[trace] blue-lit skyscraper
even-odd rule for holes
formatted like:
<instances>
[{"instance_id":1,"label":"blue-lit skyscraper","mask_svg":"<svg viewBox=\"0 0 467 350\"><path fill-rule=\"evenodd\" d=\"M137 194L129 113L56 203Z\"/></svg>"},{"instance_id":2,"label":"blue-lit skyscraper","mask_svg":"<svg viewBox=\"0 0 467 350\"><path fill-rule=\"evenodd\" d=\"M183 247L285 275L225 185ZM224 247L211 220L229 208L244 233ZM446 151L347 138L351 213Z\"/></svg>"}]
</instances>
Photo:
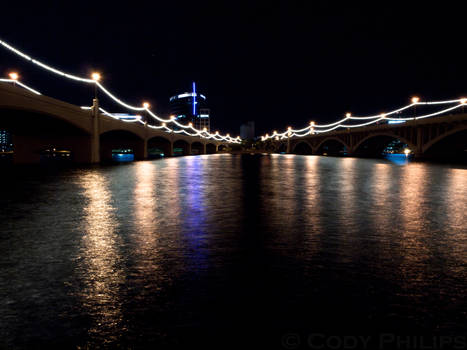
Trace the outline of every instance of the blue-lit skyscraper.
<instances>
[{"instance_id":1,"label":"blue-lit skyscraper","mask_svg":"<svg viewBox=\"0 0 467 350\"><path fill-rule=\"evenodd\" d=\"M184 124L193 123L194 127L201 130L206 127L209 132L210 128L210 120L209 109L206 108L206 96L197 92L196 82L192 82L192 92L187 92L170 97L170 112L180 123Z\"/></svg>"}]
</instances>

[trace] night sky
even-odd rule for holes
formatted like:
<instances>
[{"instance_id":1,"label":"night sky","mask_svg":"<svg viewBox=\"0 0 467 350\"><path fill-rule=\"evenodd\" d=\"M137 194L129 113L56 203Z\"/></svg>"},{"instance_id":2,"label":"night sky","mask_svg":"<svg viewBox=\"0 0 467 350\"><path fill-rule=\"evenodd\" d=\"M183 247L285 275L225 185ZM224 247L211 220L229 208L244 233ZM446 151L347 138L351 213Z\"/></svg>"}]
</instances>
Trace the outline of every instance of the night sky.
<instances>
[{"instance_id":1,"label":"night sky","mask_svg":"<svg viewBox=\"0 0 467 350\"><path fill-rule=\"evenodd\" d=\"M0 38L43 62L73 74L89 77L93 69L101 72L105 86L124 100L139 105L147 99L158 114L167 118L169 96L191 90L191 81L197 81L198 91L207 96L212 118L212 128L238 135L240 123L250 120L256 121L257 135L289 126L304 127L312 120L319 122L334 121L348 111L356 115L380 113L407 104L412 95L420 96L422 100L437 100L467 96L467 71L465 14L457 3L449 2L413 2L397 5L391 2L319 1L245 1L192 2L171 1L92 3L63 1L50 3L36 1L26 6L21 2L9 2L3 11ZM94 87L73 82L44 72L1 48L0 53L0 69L3 76L13 69L19 72L23 81L47 95L80 105L91 105ZM107 99L101 99L101 106L112 112L127 112Z\"/></svg>"}]
</instances>

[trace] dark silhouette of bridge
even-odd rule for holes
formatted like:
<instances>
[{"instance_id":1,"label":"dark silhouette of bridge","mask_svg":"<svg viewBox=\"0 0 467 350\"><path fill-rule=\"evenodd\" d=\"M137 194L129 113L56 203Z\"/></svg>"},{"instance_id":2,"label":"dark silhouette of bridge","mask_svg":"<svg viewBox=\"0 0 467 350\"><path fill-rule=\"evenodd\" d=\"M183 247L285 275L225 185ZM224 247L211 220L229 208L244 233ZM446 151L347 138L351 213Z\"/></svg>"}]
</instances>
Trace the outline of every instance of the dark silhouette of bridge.
<instances>
[{"instance_id":1,"label":"dark silhouette of bridge","mask_svg":"<svg viewBox=\"0 0 467 350\"><path fill-rule=\"evenodd\" d=\"M98 100L94 99L94 106L89 110L84 110L78 106L42 95L38 95L16 86L0 83L0 128L9 131L12 136L14 146L13 161L17 163L35 163L40 161L41 152L47 149L62 149L70 151L74 162L81 163L95 163L112 159L112 149L131 149L136 160L147 159L151 154L151 150L157 149L168 156L174 155L174 149L180 150L183 155L215 153L228 146L228 142L181 134L150 128L147 124L126 122L106 115L99 112Z\"/></svg>"}]
</instances>

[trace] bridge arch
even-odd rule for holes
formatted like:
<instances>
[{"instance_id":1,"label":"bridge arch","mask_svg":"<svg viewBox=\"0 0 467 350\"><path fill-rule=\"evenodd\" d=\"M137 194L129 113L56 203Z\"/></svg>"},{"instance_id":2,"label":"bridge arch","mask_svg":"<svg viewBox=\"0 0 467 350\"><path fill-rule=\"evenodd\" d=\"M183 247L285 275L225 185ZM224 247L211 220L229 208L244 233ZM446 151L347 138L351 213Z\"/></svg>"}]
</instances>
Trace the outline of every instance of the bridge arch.
<instances>
[{"instance_id":1,"label":"bridge arch","mask_svg":"<svg viewBox=\"0 0 467 350\"><path fill-rule=\"evenodd\" d=\"M390 142L394 140L398 140L403 143L407 144L408 148L414 152L417 150L417 146L405 138L400 136L393 133L384 132L380 133L371 134L365 137L356 144L353 149L353 153L356 155L365 156L375 157L379 157ZM369 148L365 148L364 146L369 146Z\"/></svg>"},{"instance_id":2,"label":"bridge arch","mask_svg":"<svg viewBox=\"0 0 467 350\"><path fill-rule=\"evenodd\" d=\"M92 113L90 112L85 112L81 110L73 113L79 115L78 119L75 115L71 116L71 113L63 111L63 112L58 109L54 109L47 106L38 105L30 108L21 106L14 105L0 104L0 113L3 113L5 111L9 111L14 113L18 115L36 115L41 117L46 117L53 118L73 126L78 129L90 135L92 132L91 123L85 122L82 121L83 114Z\"/></svg>"},{"instance_id":3,"label":"bridge arch","mask_svg":"<svg viewBox=\"0 0 467 350\"><path fill-rule=\"evenodd\" d=\"M147 150L148 158L152 159L153 158L157 158L167 156L171 156L172 154L172 144L170 140L169 139L162 136L155 136L148 139L147 144Z\"/></svg>"},{"instance_id":4,"label":"bridge arch","mask_svg":"<svg viewBox=\"0 0 467 350\"><path fill-rule=\"evenodd\" d=\"M58 159L64 157L68 160L72 160L79 163L86 163L90 161L91 157L91 138L90 129L86 128L86 125L78 123L73 119L64 117L64 115L43 109L23 108L19 108L14 106L0 105L0 129L6 130L11 134L13 146L13 161L16 163L38 163L47 158L54 158Z\"/></svg>"},{"instance_id":5,"label":"bridge arch","mask_svg":"<svg viewBox=\"0 0 467 350\"><path fill-rule=\"evenodd\" d=\"M178 139L173 142L173 151L172 151L174 156L182 156L190 155L191 153L191 144L187 141L184 139Z\"/></svg>"},{"instance_id":6,"label":"bridge arch","mask_svg":"<svg viewBox=\"0 0 467 350\"><path fill-rule=\"evenodd\" d=\"M334 156L339 155L343 155L345 151L350 151L349 145L340 138L334 136L330 136L322 140L315 148L317 154L333 155Z\"/></svg>"},{"instance_id":7,"label":"bridge arch","mask_svg":"<svg viewBox=\"0 0 467 350\"><path fill-rule=\"evenodd\" d=\"M284 142L278 142L275 146L273 150L274 152L279 153L286 153L287 151L287 142L283 141Z\"/></svg>"},{"instance_id":8,"label":"bridge arch","mask_svg":"<svg viewBox=\"0 0 467 350\"><path fill-rule=\"evenodd\" d=\"M127 131L137 136L142 139L145 139L147 134L146 131L147 131L141 124L137 123L130 123L117 120L101 114L99 117L100 126L99 131L101 135L105 133L116 131L123 130Z\"/></svg>"},{"instance_id":9,"label":"bridge arch","mask_svg":"<svg viewBox=\"0 0 467 350\"><path fill-rule=\"evenodd\" d=\"M227 150L227 145L222 143L223 144L219 144L218 147L218 151L223 151Z\"/></svg>"},{"instance_id":10,"label":"bridge arch","mask_svg":"<svg viewBox=\"0 0 467 350\"><path fill-rule=\"evenodd\" d=\"M196 155L204 154L206 153L205 146L206 145L199 141L194 141L191 145L191 154Z\"/></svg>"},{"instance_id":11,"label":"bridge arch","mask_svg":"<svg viewBox=\"0 0 467 350\"><path fill-rule=\"evenodd\" d=\"M292 153L302 155L312 155L313 153L313 148L311 144L306 140L301 140L294 144L292 151L291 149L291 151Z\"/></svg>"},{"instance_id":12,"label":"bridge arch","mask_svg":"<svg viewBox=\"0 0 467 350\"><path fill-rule=\"evenodd\" d=\"M433 146L441 141L446 138L450 136L466 130L467 130L467 125L463 125L448 131L431 140L424 145L423 146L422 153L424 153L428 150Z\"/></svg>"},{"instance_id":13,"label":"bridge arch","mask_svg":"<svg viewBox=\"0 0 467 350\"><path fill-rule=\"evenodd\" d=\"M102 162L111 161L116 154L133 154L135 160L141 160L145 158L145 140L135 133L127 130L115 129L100 134L100 158Z\"/></svg>"},{"instance_id":14,"label":"bridge arch","mask_svg":"<svg viewBox=\"0 0 467 350\"><path fill-rule=\"evenodd\" d=\"M207 143L206 146L206 154L212 154L216 153L217 149L216 145L212 143Z\"/></svg>"},{"instance_id":15,"label":"bridge arch","mask_svg":"<svg viewBox=\"0 0 467 350\"><path fill-rule=\"evenodd\" d=\"M422 149L422 156L428 158L435 158L440 160L453 161L462 161L467 162L467 125L463 125L444 133L426 143Z\"/></svg>"}]
</instances>

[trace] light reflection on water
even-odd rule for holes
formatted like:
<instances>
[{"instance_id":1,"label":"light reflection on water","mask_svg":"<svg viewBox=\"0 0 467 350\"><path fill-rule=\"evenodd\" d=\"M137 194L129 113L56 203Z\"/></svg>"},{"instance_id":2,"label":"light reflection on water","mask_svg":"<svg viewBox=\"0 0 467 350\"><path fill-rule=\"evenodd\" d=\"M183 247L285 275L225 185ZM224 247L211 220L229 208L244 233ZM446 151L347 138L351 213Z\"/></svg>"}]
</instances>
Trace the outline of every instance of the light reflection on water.
<instances>
[{"instance_id":1,"label":"light reflection on water","mask_svg":"<svg viewBox=\"0 0 467 350\"><path fill-rule=\"evenodd\" d=\"M114 329L121 329L123 317L121 307L120 288L125 279L125 273L122 266L123 258L120 254L120 247L122 243L116 232L118 225L118 220L115 215L115 208L112 202L112 196L107 187L107 180L104 175L96 172L89 172L82 177L81 182L84 192L84 213L83 234L76 268L78 277L83 283L82 290L78 292L82 300L83 307L91 317L91 322L88 331L92 342L97 336L100 340L104 337L106 342L114 343L121 333L116 333Z\"/></svg>"},{"instance_id":2,"label":"light reflection on water","mask_svg":"<svg viewBox=\"0 0 467 350\"><path fill-rule=\"evenodd\" d=\"M408 331L434 333L440 331L455 333L465 328L465 304L462 300L467 292L467 217L467 169L423 163L408 163L401 166L382 160L281 155L236 156L220 155L162 159L119 166L82 169L47 175L46 181L38 175L8 180L15 184L15 191L2 191L0 217L5 231L0 238L0 291L0 320L4 347L13 348L20 343L30 348L40 338L45 344L63 341L63 347L114 345L122 343L141 347L174 344L210 335L241 337L247 329L267 328L269 339L290 329L309 329L324 331L359 329L368 333L394 331L407 327ZM56 327L57 322L63 322L67 327ZM202 329L215 330L205 334Z\"/></svg>"}]
</instances>

